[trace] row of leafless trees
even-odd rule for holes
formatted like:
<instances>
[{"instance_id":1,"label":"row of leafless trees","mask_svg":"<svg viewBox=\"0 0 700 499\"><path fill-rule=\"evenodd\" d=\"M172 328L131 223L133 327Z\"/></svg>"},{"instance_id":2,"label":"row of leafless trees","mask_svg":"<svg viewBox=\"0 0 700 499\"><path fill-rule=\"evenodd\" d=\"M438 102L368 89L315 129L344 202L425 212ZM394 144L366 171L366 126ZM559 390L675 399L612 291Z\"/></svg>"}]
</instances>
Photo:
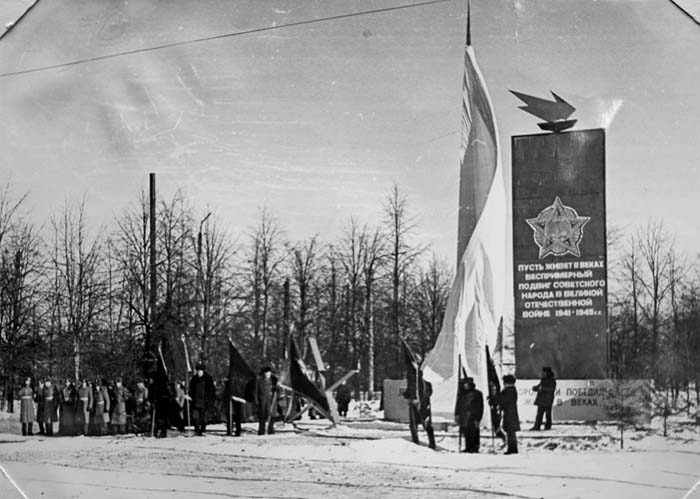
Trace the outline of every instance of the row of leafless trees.
<instances>
[{"instance_id":1,"label":"row of leafless trees","mask_svg":"<svg viewBox=\"0 0 700 499\"><path fill-rule=\"evenodd\" d=\"M378 208L377 225L370 226L349 218L338 240L326 244L316 236L300 241L290 241L275 216L262 208L254 224L235 235L225 230L218 214L199 215L181 191L171 199L159 199L157 211L157 302L151 311L149 265L150 240L148 197L143 193L115 219L111 227L96 230L88 223L86 202L68 203L42 227L35 225L24 211L24 197L16 197L8 185L0 193L0 250L2 257L0 276L0 371L7 385L28 374L75 378L100 375L109 378L121 375L129 381L141 375L146 336L153 345L162 345L165 359L175 378L185 377L185 345L192 361L204 359L213 375L224 376L228 367L228 341L231 337L255 368L264 364L282 367L287 333L292 329L300 345L307 345L306 337L315 336L332 375L359 368L355 383L359 389L373 391L383 378L402 375L399 335L406 335L419 351L428 351L439 331L451 280L449 268L413 241L415 227L405 196L395 187Z\"/></svg>"},{"instance_id":2,"label":"row of leafless trees","mask_svg":"<svg viewBox=\"0 0 700 499\"><path fill-rule=\"evenodd\" d=\"M316 337L332 375L359 368L355 383L360 390L376 390L383 378L403 375L399 336L403 334L420 353L428 352L439 332L451 282L450 267L415 243L416 226L405 196L395 187L377 208L376 226L349 219L336 241L324 242L318 236L291 242L275 216L263 208L251 226L234 234L226 230L219 215L198 213L182 192L157 203L157 302L153 311L150 302L149 226L148 197L143 193L108 226L97 231L87 220L88 208L84 202L67 204L41 227L25 212L25 199L6 186L0 190L0 373L6 386L24 375L71 377L122 375L130 380L141 375L145 340L148 335L153 345L161 344L166 362L178 379L185 375L185 344L192 360L205 359L212 374L224 377L228 364L228 337L232 338L254 367L269 364L282 367L286 337L291 328L305 351L309 335ZM654 378L678 391L700 381L700 278L697 261L682 259L662 225L653 223L631 235L614 237L609 254L611 366L615 377Z\"/></svg>"},{"instance_id":3,"label":"row of leafless trees","mask_svg":"<svg viewBox=\"0 0 700 499\"><path fill-rule=\"evenodd\" d=\"M611 293L609 297L610 311L611 365L614 375L619 378L654 379L659 385L670 388L675 402L681 390L695 386L697 403L700 404L700 273L697 258L689 260L678 251L672 238L660 222L653 222L624 237L618 234L612 245L610 280Z\"/></svg>"}]
</instances>

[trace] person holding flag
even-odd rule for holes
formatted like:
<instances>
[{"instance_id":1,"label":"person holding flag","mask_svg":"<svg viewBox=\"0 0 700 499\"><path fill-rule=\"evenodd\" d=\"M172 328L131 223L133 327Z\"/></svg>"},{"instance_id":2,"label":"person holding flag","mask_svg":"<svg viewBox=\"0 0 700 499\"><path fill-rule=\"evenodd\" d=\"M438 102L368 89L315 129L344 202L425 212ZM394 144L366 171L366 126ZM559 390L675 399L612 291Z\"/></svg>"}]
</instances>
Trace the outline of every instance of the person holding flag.
<instances>
[{"instance_id":1,"label":"person holding flag","mask_svg":"<svg viewBox=\"0 0 700 499\"><path fill-rule=\"evenodd\" d=\"M212 377L206 371L204 362L198 362L195 367L195 374L190 381L188 398L191 403L191 408L194 421L195 435L202 437L206 430L207 415L214 403L216 398L216 393L214 383Z\"/></svg>"},{"instance_id":2,"label":"person holding flag","mask_svg":"<svg viewBox=\"0 0 700 499\"><path fill-rule=\"evenodd\" d=\"M459 451L470 453L478 453L480 445L480 424L483 414L484 407L482 391L476 390L473 377L465 377L462 381L457 397L457 401L455 409L455 420L459 427L460 434L464 437L465 443L465 449Z\"/></svg>"},{"instance_id":3,"label":"person holding flag","mask_svg":"<svg viewBox=\"0 0 700 499\"><path fill-rule=\"evenodd\" d=\"M516 454L518 453L516 432L520 430L520 424L517 406L517 391L515 387L516 378L512 375L508 374L503 376L504 388L495 398L495 402L500 406L503 412L503 428L506 434L507 446L506 454Z\"/></svg>"},{"instance_id":4,"label":"person holding flag","mask_svg":"<svg viewBox=\"0 0 700 499\"><path fill-rule=\"evenodd\" d=\"M241 436L244 407L247 402L254 402L255 398L254 390L256 378L255 373L234 345L232 340L229 337L229 368L228 377L225 381L224 392L224 401L225 405L224 409L227 415L227 430L226 435L231 436L235 432L235 436Z\"/></svg>"},{"instance_id":5,"label":"person holding flag","mask_svg":"<svg viewBox=\"0 0 700 499\"><path fill-rule=\"evenodd\" d=\"M487 372L488 390L487 398L490 410L490 414L492 435L492 444L495 438L500 438L505 444L506 436L501 427L501 414L500 407L495 403L495 398L501 390L501 386L494 362L490 354L490 350L487 344L486 349Z\"/></svg>"},{"instance_id":6,"label":"person holding flag","mask_svg":"<svg viewBox=\"0 0 700 499\"><path fill-rule=\"evenodd\" d=\"M406 364L407 382L407 388L403 396L409 401L409 427L412 440L415 444L419 444L418 431L419 421L424 428L428 436L429 442L429 448L436 449L436 444L432 425L431 404L430 398L432 394L432 385L423 378L423 374L419 366L418 358L403 338L401 338L404 352L404 359Z\"/></svg>"}]
</instances>

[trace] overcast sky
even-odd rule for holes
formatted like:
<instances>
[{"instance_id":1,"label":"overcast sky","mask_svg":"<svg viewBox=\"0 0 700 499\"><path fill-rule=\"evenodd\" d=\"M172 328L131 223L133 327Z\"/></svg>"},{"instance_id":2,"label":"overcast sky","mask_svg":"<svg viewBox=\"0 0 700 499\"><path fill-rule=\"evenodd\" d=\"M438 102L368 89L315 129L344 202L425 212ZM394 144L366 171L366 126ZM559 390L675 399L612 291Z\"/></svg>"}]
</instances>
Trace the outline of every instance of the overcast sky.
<instances>
[{"instance_id":1,"label":"overcast sky","mask_svg":"<svg viewBox=\"0 0 700 499\"><path fill-rule=\"evenodd\" d=\"M235 235L254 223L256 210L265 204L278 216L293 241L318 233L323 240L335 239L351 215L372 223L394 182L406 192L419 225L417 235L451 264L455 257L461 84L465 30L465 1L458 0L249 34L0 79L0 146L0 171L21 190L28 190L33 214L39 222L61 207L66 198L86 194L93 224L108 224L148 183L148 172L155 171L163 196L184 187L202 215L212 208ZM551 89L576 107L577 129L607 127L607 223L627 229L661 218L681 248L694 257L700 247L698 224L700 117L700 27L666 0L602 1L564 0L472 1L473 46L493 100L501 139L506 186L510 189L510 136L538 132L537 119L516 108L521 104L507 89L545 97ZM395 0L268 1L226 2L211 0L161 2L92 0L88 2L43 0L0 42L0 74L168 43L412 3ZM0 11L9 22L28 2L0 0Z\"/></svg>"}]
</instances>

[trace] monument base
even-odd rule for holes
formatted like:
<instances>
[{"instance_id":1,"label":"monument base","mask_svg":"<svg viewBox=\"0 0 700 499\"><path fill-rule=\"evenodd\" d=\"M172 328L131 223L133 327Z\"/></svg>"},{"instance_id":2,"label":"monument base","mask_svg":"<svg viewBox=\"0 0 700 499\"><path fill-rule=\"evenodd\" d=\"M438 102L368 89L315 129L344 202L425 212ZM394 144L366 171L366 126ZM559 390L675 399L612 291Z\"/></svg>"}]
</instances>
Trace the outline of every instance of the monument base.
<instances>
[{"instance_id":1,"label":"monument base","mask_svg":"<svg viewBox=\"0 0 700 499\"><path fill-rule=\"evenodd\" d=\"M610 395L613 385L612 381L608 379L581 380L557 379L557 384L552 412L552 421L599 421L612 419L606 410L606 400ZM517 379L516 386L518 393L518 408L520 420L530 422L535 420L537 408L534 404L537 393L531 389L539 383L539 379Z\"/></svg>"}]
</instances>

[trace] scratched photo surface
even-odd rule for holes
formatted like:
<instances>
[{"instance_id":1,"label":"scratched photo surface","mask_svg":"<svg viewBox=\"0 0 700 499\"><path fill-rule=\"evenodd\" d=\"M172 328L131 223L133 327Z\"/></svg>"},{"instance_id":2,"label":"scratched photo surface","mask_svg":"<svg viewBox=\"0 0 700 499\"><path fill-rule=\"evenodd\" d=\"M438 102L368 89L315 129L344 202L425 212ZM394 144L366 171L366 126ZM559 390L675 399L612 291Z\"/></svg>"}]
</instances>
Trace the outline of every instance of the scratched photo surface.
<instances>
[{"instance_id":1,"label":"scratched photo surface","mask_svg":"<svg viewBox=\"0 0 700 499\"><path fill-rule=\"evenodd\" d=\"M406 197L413 223L412 240L454 270L457 241L463 82L467 15L466 0L160 0L0 0L0 185L9 185L16 197L27 194L22 213L49 239L52 219L68 204L83 201L90 235L115 228L119 216L139 202L140 192L147 192L150 172L157 175L158 197L167 200L182 191L198 220L211 211L233 240L247 241L263 210L273 215L291 242L317 237L323 243L339 241L352 220L375 227L385 219L384 205L396 185ZM603 430L576 425L561 430L548 443L533 437L519 457L483 454L469 459L457 453L456 433L437 428L440 452L411 444L406 427L379 421L360 427L308 426L304 432L282 431L274 438L248 436L236 441L212 434L203 439L93 438L20 439L18 428L0 419L0 498L19 497L393 497L699 497L700 443L696 426L677 426L674 439L629 432L629 450L619 451L614 424ZM623 239L651 223L660 222L680 255L696 263L700 249L697 217L700 182L700 4L693 0L471 0L471 43L490 95L497 126L508 215L506 227L511 228L511 137L540 133L539 119L518 108L525 105L512 91L553 101L560 98L574 108L575 130L605 129L605 207L608 236ZM513 314L512 273L506 276L505 298ZM508 229L506 257L512 260L512 238ZM350 410L360 420L359 404Z\"/></svg>"}]
</instances>

